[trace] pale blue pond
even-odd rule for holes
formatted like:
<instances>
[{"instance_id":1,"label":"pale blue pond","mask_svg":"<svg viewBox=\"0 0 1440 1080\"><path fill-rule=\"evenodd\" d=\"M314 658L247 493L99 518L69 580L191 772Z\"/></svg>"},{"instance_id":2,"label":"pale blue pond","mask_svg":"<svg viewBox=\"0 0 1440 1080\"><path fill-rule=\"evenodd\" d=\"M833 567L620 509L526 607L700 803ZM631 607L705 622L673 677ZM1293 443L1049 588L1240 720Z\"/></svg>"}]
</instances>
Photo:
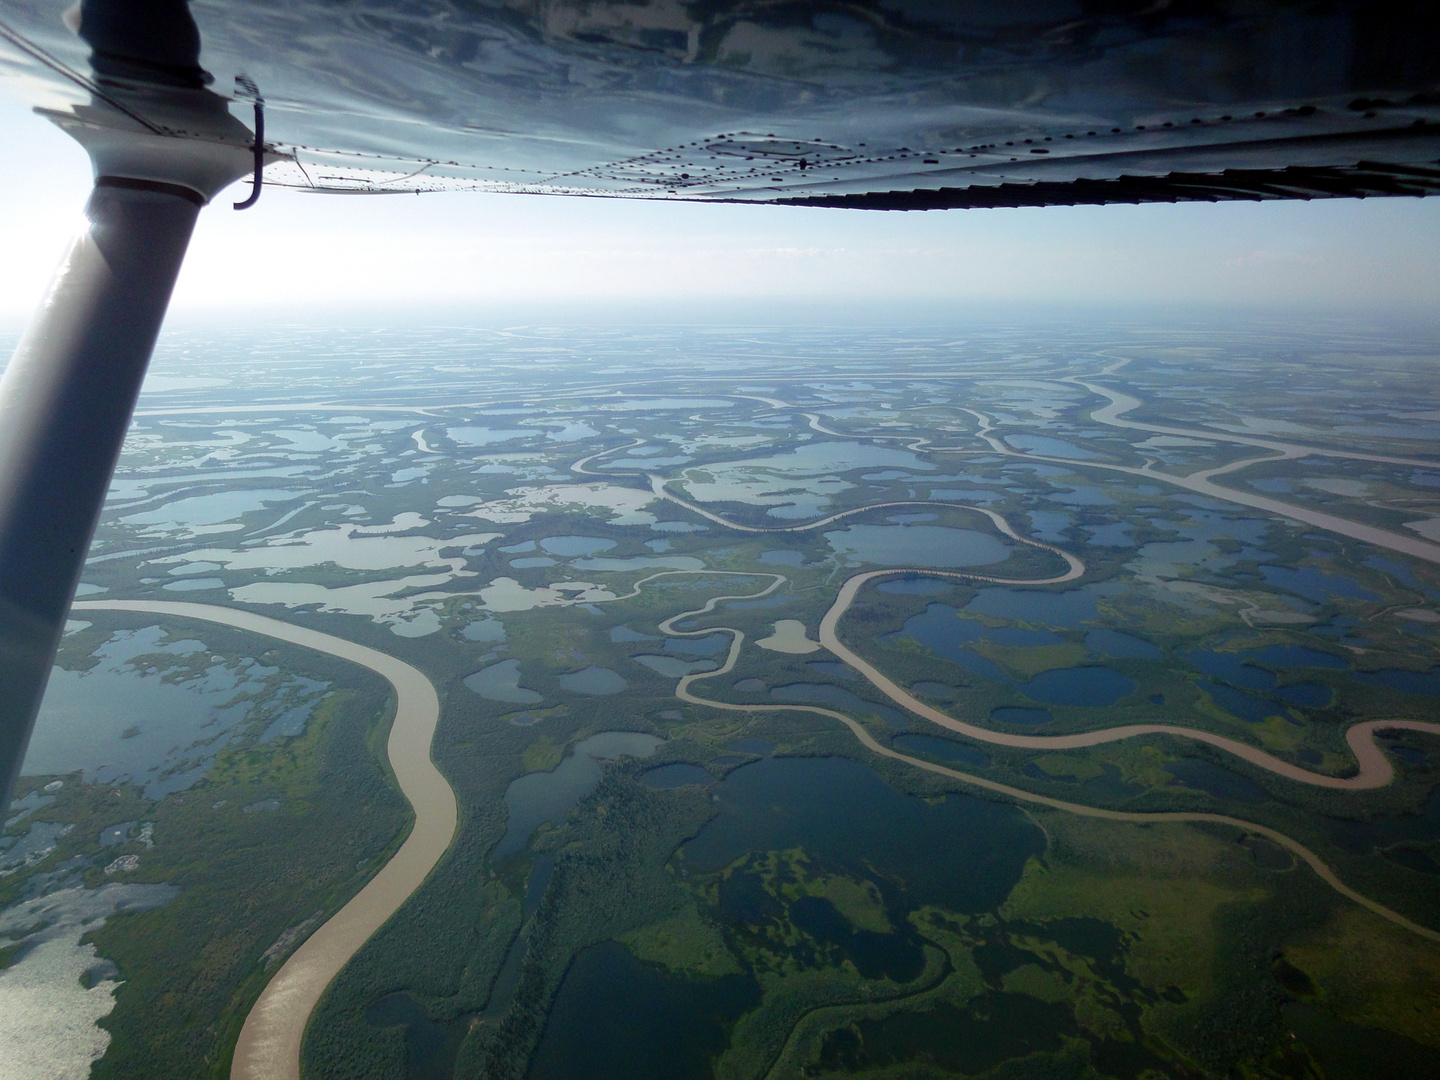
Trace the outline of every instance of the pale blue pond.
<instances>
[{"instance_id":1,"label":"pale blue pond","mask_svg":"<svg viewBox=\"0 0 1440 1080\"><path fill-rule=\"evenodd\" d=\"M489 666L466 677L463 681L466 687L480 696L493 701L521 704L536 704L542 700L542 695L533 690L519 686L520 675L518 659L509 659Z\"/></svg>"},{"instance_id":2,"label":"pale blue pond","mask_svg":"<svg viewBox=\"0 0 1440 1080\"><path fill-rule=\"evenodd\" d=\"M538 432L533 429L492 429L484 427L470 427L451 427L446 429L446 435L450 440L463 446L484 446L496 443L537 436Z\"/></svg>"},{"instance_id":3,"label":"pale blue pond","mask_svg":"<svg viewBox=\"0 0 1440 1080\"><path fill-rule=\"evenodd\" d=\"M590 555L609 550L617 546L615 541L601 538L569 535L544 538L539 541L539 546L548 553L564 557L572 557Z\"/></svg>"},{"instance_id":4,"label":"pale blue pond","mask_svg":"<svg viewBox=\"0 0 1440 1080\"><path fill-rule=\"evenodd\" d=\"M491 862L498 862L524 847L535 830L543 823L561 821L577 803L597 785L602 775L599 761L619 759L623 756L649 757L664 740L655 736L636 732L612 731L600 733L577 743L553 771L532 773L517 779L509 785L504 798L508 817L506 834L489 855Z\"/></svg>"},{"instance_id":5,"label":"pale blue pond","mask_svg":"<svg viewBox=\"0 0 1440 1080\"><path fill-rule=\"evenodd\" d=\"M281 503L300 498L303 492L266 489L262 490L236 490L178 499L156 508L120 517L120 521L127 524L140 525L164 524L196 526L218 524L231 521L248 513L260 510L273 503Z\"/></svg>"},{"instance_id":6,"label":"pale blue pond","mask_svg":"<svg viewBox=\"0 0 1440 1080\"><path fill-rule=\"evenodd\" d=\"M546 567L557 565L557 560L546 556L533 556L510 560L510 566L519 569Z\"/></svg>"},{"instance_id":7,"label":"pale blue pond","mask_svg":"<svg viewBox=\"0 0 1440 1080\"><path fill-rule=\"evenodd\" d=\"M592 665L580 671L560 675L558 681L563 690L595 696L613 695L627 689L629 684L622 676L613 670Z\"/></svg>"},{"instance_id":8,"label":"pale blue pond","mask_svg":"<svg viewBox=\"0 0 1440 1080\"><path fill-rule=\"evenodd\" d=\"M1125 522L1113 522L1105 525L1096 527L1086 526L1086 530L1089 534L1086 542L1096 546L1107 547L1133 547L1137 544L1130 534L1132 524Z\"/></svg>"},{"instance_id":9,"label":"pale blue pond","mask_svg":"<svg viewBox=\"0 0 1440 1080\"><path fill-rule=\"evenodd\" d=\"M498 643L506 641L506 632L502 621L494 618L488 618L468 623L461 631L461 636L470 641L489 643Z\"/></svg>"},{"instance_id":10,"label":"pale blue pond","mask_svg":"<svg viewBox=\"0 0 1440 1080\"><path fill-rule=\"evenodd\" d=\"M610 642L623 643L658 640L655 635L648 635L634 631L623 625L617 625L609 631Z\"/></svg>"},{"instance_id":11,"label":"pale blue pond","mask_svg":"<svg viewBox=\"0 0 1440 1080\"><path fill-rule=\"evenodd\" d=\"M220 749L229 744L237 728L265 722L266 738L301 734L329 684L296 676L281 676L278 669L247 659L187 666L206 652L203 642L187 639L171 641L159 626L115 632L93 655L98 662L83 673L55 666L22 769L22 775L54 775L80 770L87 781L105 783L133 782L144 787L148 799L189 788L205 774Z\"/></svg>"},{"instance_id":12,"label":"pale blue pond","mask_svg":"<svg viewBox=\"0 0 1440 1080\"><path fill-rule=\"evenodd\" d=\"M664 648L667 653L695 656L714 656L729 646L731 639L729 634L716 633L704 637L688 638L673 638L666 640Z\"/></svg>"},{"instance_id":13,"label":"pale blue pond","mask_svg":"<svg viewBox=\"0 0 1440 1080\"><path fill-rule=\"evenodd\" d=\"M1116 500L1098 488L1091 486L1082 486L1073 488L1066 492L1053 493L1046 496L1048 500L1071 506L1107 506L1116 504Z\"/></svg>"},{"instance_id":14,"label":"pale blue pond","mask_svg":"<svg viewBox=\"0 0 1440 1080\"><path fill-rule=\"evenodd\" d=\"M911 452L880 447L872 444L855 442L822 441L810 443L789 452L765 458L747 460L741 463L747 469L762 469L797 475L848 471L852 469L889 466L922 471L934 471L934 466L923 461Z\"/></svg>"},{"instance_id":15,"label":"pale blue pond","mask_svg":"<svg viewBox=\"0 0 1440 1080\"><path fill-rule=\"evenodd\" d=\"M558 442L566 442L575 441L596 436L600 433L589 425L582 422L571 422L563 424L559 429L547 431L546 439Z\"/></svg>"},{"instance_id":16,"label":"pale blue pond","mask_svg":"<svg viewBox=\"0 0 1440 1080\"><path fill-rule=\"evenodd\" d=\"M675 656L639 655L631 658L636 662L667 678L679 678L688 674L713 670L720 665L711 660L684 661Z\"/></svg>"},{"instance_id":17,"label":"pale blue pond","mask_svg":"<svg viewBox=\"0 0 1440 1080\"><path fill-rule=\"evenodd\" d=\"M1029 514L1032 535L1036 538L1051 543L1063 543L1066 539L1065 530L1075 523L1075 518L1072 514L1049 511L1031 510Z\"/></svg>"},{"instance_id":18,"label":"pale blue pond","mask_svg":"<svg viewBox=\"0 0 1440 1080\"><path fill-rule=\"evenodd\" d=\"M805 559L802 552L787 550L773 550L761 553L759 561L766 564L794 567L800 567L804 565Z\"/></svg>"},{"instance_id":19,"label":"pale blue pond","mask_svg":"<svg viewBox=\"0 0 1440 1080\"><path fill-rule=\"evenodd\" d=\"M907 565L940 568L995 564L1008 558L1009 549L994 537L971 530L922 525L857 525L824 534L833 551L850 562L870 563L884 566Z\"/></svg>"},{"instance_id":20,"label":"pale blue pond","mask_svg":"<svg viewBox=\"0 0 1440 1080\"><path fill-rule=\"evenodd\" d=\"M225 588L225 582L219 578L186 578L161 585L163 590L175 592L204 591Z\"/></svg>"},{"instance_id":21,"label":"pale blue pond","mask_svg":"<svg viewBox=\"0 0 1440 1080\"><path fill-rule=\"evenodd\" d=\"M1016 449L1053 457L1058 457L1076 460L1092 460L1096 455L1071 443L1050 437L1035 435L1007 435L1004 441Z\"/></svg>"}]
</instances>

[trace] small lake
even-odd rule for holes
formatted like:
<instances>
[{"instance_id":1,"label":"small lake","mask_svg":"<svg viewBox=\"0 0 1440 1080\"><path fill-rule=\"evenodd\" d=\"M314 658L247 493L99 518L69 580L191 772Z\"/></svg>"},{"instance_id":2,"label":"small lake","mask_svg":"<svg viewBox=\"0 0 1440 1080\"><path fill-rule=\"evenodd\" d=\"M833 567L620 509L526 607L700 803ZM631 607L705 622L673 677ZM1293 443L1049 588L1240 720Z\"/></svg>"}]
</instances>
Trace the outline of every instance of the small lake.
<instances>
[{"instance_id":1,"label":"small lake","mask_svg":"<svg viewBox=\"0 0 1440 1080\"><path fill-rule=\"evenodd\" d=\"M586 556L609 550L616 546L616 542L608 539L572 535L543 538L538 546L550 554L565 557Z\"/></svg>"},{"instance_id":2,"label":"small lake","mask_svg":"<svg viewBox=\"0 0 1440 1080\"><path fill-rule=\"evenodd\" d=\"M1182 758L1175 761L1167 762L1165 767L1181 785L1206 792L1220 799L1251 804L1266 802L1269 797L1263 789L1249 780L1207 760L1194 758Z\"/></svg>"},{"instance_id":3,"label":"small lake","mask_svg":"<svg viewBox=\"0 0 1440 1080\"><path fill-rule=\"evenodd\" d=\"M558 681L562 689L572 692L596 696L612 695L623 691L628 688L628 682L618 673L610 669L592 665L580 671L560 675Z\"/></svg>"},{"instance_id":4,"label":"small lake","mask_svg":"<svg viewBox=\"0 0 1440 1080\"><path fill-rule=\"evenodd\" d=\"M462 446L477 447L524 438L536 437L541 433L534 429L495 429L465 426L446 428L446 437Z\"/></svg>"},{"instance_id":5,"label":"small lake","mask_svg":"<svg viewBox=\"0 0 1440 1080\"><path fill-rule=\"evenodd\" d=\"M1349 579L1338 575L1328 574L1312 567L1293 568L1262 565L1260 569L1266 583L1317 603L1330 603L1339 598L1378 601L1379 595L1358 585Z\"/></svg>"},{"instance_id":6,"label":"small lake","mask_svg":"<svg viewBox=\"0 0 1440 1080\"><path fill-rule=\"evenodd\" d=\"M1027 683L1019 684L1017 688L1031 698L1051 704L1064 706L1109 707L1136 690L1134 682L1110 668L1094 666L1081 667L1050 670L1037 675Z\"/></svg>"},{"instance_id":7,"label":"small lake","mask_svg":"<svg viewBox=\"0 0 1440 1080\"><path fill-rule=\"evenodd\" d=\"M728 647L731 641L730 634L716 633L703 637L671 638L666 640L664 648L667 653L695 656L714 656Z\"/></svg>"},{"instance_id":8,"label":"small lake","mask_svg":"<svg viewBox=\"0 0 1440 1080\"><path fill-rule=\"evenodd\" d=\"M640 962L623 946L612 940L579 952L569 968L549 1012L542 1038L526 1076L532 1080L707 1080L712 1076L710 1063L728 1045L728 1028L743 1014L760 1003L760 987L751 975L731 974L712 981L692 980Z\"/></svg>"},{"instance_id":9,"label":"small lake","mask_svg":"<svg viewBox=\"0 0 1440 1080\"><path fill-rule=\"evenodd\" d=\"M1098 619L1097 593L1087 588L1055 592L1025 591L1000 587L988 587L980 590L974 599L963 609L969 614L1008 619L1065 628L1078 626L1081 622Z\"/></svg>"},{"instance_id":10,"label":"small lake","mask_svg":"<svg viewBox=\"0 0 1440 1080\"><path fill-rule=\"evenodd\" d=\"M824 534L833 551L849 562L874 564L884 566L909 565L937 568L945 568L995 564L1009 558L1009 548L994 537L971 530L924 525L857 525Z\"/></svg>"},{"instance_id":11,"label":"small lake","mask_svg":"<svg viewBox=\"0 0 1440 1080\"><path fill-rule=\"evenodd\" d=\"M686 867L703 872L716 872L746 854L803 847L808 856L859 878L876 880L887 900L908 910L933 903L956 912L986 911L1003 901L1018 880L1028 858L1045 850L1044 835L1016 807L953 793L933 802L903 794L883 782L873 771L846 758L768 758L735 769L712 789L720 813L681 848Z\"/></svg>"},{"instance_id":12,"label":"small lake","mask_svg":"<svg viewBox=\"0 0 1440 1080\"><path fill-rule=\"evenodd\" d=\"M1015 449L1047 456L1065 458L1075 460L1093 460L1096 455L1067 441L1045 436L1033 435L1007 435L1004 440Z\"/></svg>"},{"instance_id":13,"label":"small lake","mask_svg":"<svg viewBox=\"0 0 1440 1080\"><path fill-rule=\"evenodd\" d=\"M466 677L463 682L469 690L488 700L519 704L536 704L542 700L542 694L519 685L520 675L518 659L509 659L489 666Z\"/></svg>"},{"instance_id":14,"label":"small lake","mask_svg":"<svg viewBox=\"0 0 1440 1080\"><path fill-rule=\"evenodd\" d=\"M279 670L247 659L232 663L190 664L207 650L200 640L170 640L159 626L117 632L92 654L98 662L86 672L54 667L22 768L22 775L49 775L81 770L88 782L115 783L129 781L143 786L148 799L189 788L200 779L237 729L264 722L264 739L301 734L315 708L328 690L326 683L294 676L279 676ZM145 656L146 669L137 670L131 662ZM183 759L185 767L171 772Z\"/></svg>"},{"instance_id":15,"label":"small lake","mask_svg":"<svg viewBox=\"0 0 1440 1080\"><path fill-rule=\"evenodd\" d=\"M1091 631L1086 635L1084 643L1087 650L1097 655L1118 659L1161 659L1164 653L1150 642L1133 636L1112 630L1101 629Z\"/></svg>"},{"instance_id":16,"label":"small lake","mask_svg":"<svg viewBox=\"0 0 1440 1080\"><path fill-rule=\"evenodd\" d=\"M535 830L544 822L560 823L576 804L594 789L602 775L599 761L619 759L624 756L649 757L664 740L649 734L609 730L592 736L576 744L553 771L527 774L511 782L504 797L508 816L506 833L489 855L490 862L497 863L524 847Z\"/></svg>"}]
</instances>

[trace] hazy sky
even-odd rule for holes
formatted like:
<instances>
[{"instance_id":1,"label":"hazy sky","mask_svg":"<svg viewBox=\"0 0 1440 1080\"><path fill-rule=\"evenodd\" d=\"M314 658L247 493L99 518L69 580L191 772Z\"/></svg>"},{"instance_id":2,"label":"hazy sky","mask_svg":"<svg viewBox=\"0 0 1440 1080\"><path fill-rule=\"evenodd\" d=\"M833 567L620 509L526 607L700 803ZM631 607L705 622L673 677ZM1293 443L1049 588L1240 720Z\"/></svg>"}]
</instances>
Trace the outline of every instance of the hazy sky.
<instances>
[{"instance_id":1,"label":"hazy sky","mask_svg":"<svg viewBox=\"0 0 1440 1080\"><path fill-rule=\"evenodd\" d=\"M890 304L970 307L1010 303L1052 305L1184 303L1351 311L1432 310L1440 293L1440 198L1095 207L895 213L473 194L365 197L309 195L268 189L255 209L235 213L229 204L249 190L242 182L203 212L171 312L178 319L288 317L350 309L368 316L393 311L423 318L426 311L524 312L519 320L580 318L598 302L732 313L835 301L881 312ZM0 326L15 327L33 310L80 215L91 178L86 157L67 137L11 99L0 97L0 194L5 208L0 276Z\"/></svg>"}]
</instances>

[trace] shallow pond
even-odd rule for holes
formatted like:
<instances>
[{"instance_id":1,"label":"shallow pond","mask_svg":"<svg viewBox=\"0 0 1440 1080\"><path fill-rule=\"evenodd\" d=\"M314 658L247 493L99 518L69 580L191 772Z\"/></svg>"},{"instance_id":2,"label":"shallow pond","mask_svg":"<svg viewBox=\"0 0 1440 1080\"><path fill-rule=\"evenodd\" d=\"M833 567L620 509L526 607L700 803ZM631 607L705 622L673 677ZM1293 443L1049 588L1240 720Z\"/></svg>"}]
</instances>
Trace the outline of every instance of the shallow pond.
<instances>
[{"instance_id":1,"label":"shallow pond","mask_svg":"<svg viewBox=\"0 0 1440 1080\"><path fill-rule=\"evenodd\" d=\"M490 854L490 862L498 862L523 848L540 823L561 821L577 803L594 789L602 776L599 761L617 759L623 756L649 757L663 741L656 736L635 732L612 731L600 733L577 743L553 771L526 774L510 784L504 797L508 816L506 833Z\"/></svg>"},{"instance_id":2,"label":"shallow pond","mask_svg":"<svg viewBox=\"0 0 1440 1080\"><path fill-rule=\"evenodd\" d=\"M329 684L292 676L276 681L278 670L251 661L201 664L206 646L195 640L170 641L159 626L117 632L93 654L98 663L85 672L54 668L24 762L21 775L50 775L82 770L88 782L115 783L127 780L144 786L147 798L158 798L196 784L238 726L264 721L271 737L300 734ZM137 671L130 661L155 654L157 662ZM186 766L178 772L168 771L184 758Z\"/></svg>"},{"instance_id":3,"label":"shallow pond","mask_svg":"<svg viewBox=\"0 0 1440 1080\"><path fill-rule=\"evenodd\" d=\"M539 546L550 554L565 557L586 556L611 549L616 546L616 542L608 539L572 535L545 538L539 541Z\"/></svg>"},{"instance_id":4,"label":"shallow pond","mask_svg":"<svg viewBox=\"0 0 1440 1080\"><path fill-rule=\"evenodd\" d=\"M714 670L719 666L715 661L709 660L686 661L674 656L664 656L647 654L630 657L634 661L664 677L677 679L689 674Z\"/></svg>"},{"instance_id":5,"label":"shallow pond","mask_svg":"<svg viewBox=\"0 0 1440 1080\"><path fill-rule=\"evenodd\" d=\"M1259 568L1266 583L1317 603L1331 603L1337 598L1346 598L1362 600L1380 600L1379 595L1356 584L1348 578L1325 573L1312 567L1292 568L1263 565Z\"/></svg>"},{"instance_id":6,"label":"shallow pond","mask_svg":"<svg viewBox=\"0 0 1440 1080\"><path fill-rule=\"evenodd\" d=\"M884 893L909 910L931 903L956 912L985 911L1001 902L1017 882L1028 858L1044 850L1044 836L1017 807L954 794L933 802L906 795L885 784L874 772L848 758L768 758L733 770L713 790L719 814L681 848L685 867L704 872L716 872L745 854L803 847L808 856L862 878L876 879Z\"/></svg>"},{"instance_id":7,"label":"shallow pond","mask_svg":"<svg viewBox=\"0 0 1440 1080\"><path fill-rule=\"evenodd\" d=\"M558 682L562 688L568 691L590 695L600 696L616 694L628 688L628 682L618 673L610 669L592 665L580 671L559 675Z\"/></svg>"},{"instance_id":8,"label":"shallow pond","mask_svg":"<svg viewBox=\"0 0 1440 1080\"><path fill-rule=\"evenodd\" d=\"M836 554L853 563L869 563L884 566L909 565L934 568L945 568L995 564L1008 558L1010 549L992 536L971 530L922 525L855 525L842 530L826 532L824 536Z\"/></svg>"},{"instance_id":9,"label":"shallow pond","mask_svg":"<svg viewBox=\"0 0 1440 1080\"><path fill-rule=\"evenodd\" d=\"M1094 654L1119 659L1161 659L1164 653L1150 642L1133 636L1112 630L1101 629L1091 631L1086 635L1084 643L1086 648Z\"/></svg>"},{"instance_id":10,"label":"shallow pond","mask_svg":"<svg viewBox=\"0 0 1440 1080\"><path fill-rule=\"evenodd\" d=\"M1109 707L1135 690L1135 684L1128 678L1109 668L1094 666L1050 670L1037 675L1027 683L1019 684L1017 688L1031 698L1051 704L1064 706Z\"/></svg>"},{"instance_id":11,"label":"shallow pond","mask_svg":"<svg viewBox=\"0 0 1440 1080\"><path fill-rule=\"evenodd\" d=\"M976 597L963 609L970 614L1036 623L1064 628L1075 627L1081 622L1097 619L1097 591L1086 588L1057 592L1027 591L998 587L980 589Z\"/></svg>"},{"instance_id":12,"label":"shallow pond","mask_svg":"<svg viewBox=\"0 0 1440 1080\"><path fill-rule=\"evenodd\" d=\"M1175 761L1167 762L1165 768L1184 786L1204 791L1220 799L1252 804L1267 801L1269 797L1263 789L1249 780L1207 760L1194 758L1182 758Z\"/></svg>"},{"instance_id":13,"label":"shallow pond","mask_svg":"<svg viewBox=\"0 0 1440 1080\"><path fill-rule=\"evenodd\" d=\"M728 647L731 641L730 634L716 633L705 637L683 638L671 638L666 641L664 648L667 653L696 656L713 656Z\"/></svg>"},{"instance_id":14,"label":"shallow pond","mask_svg":"<svg viewBox=\"0 0 1440 1080\"><path fill-rule=\"evenodd\" d=\"M520 675L518 659L509 659L489 666L466 677L463 682L469 690L488 700L520 704L536 704L542 700L542 695L536 691L519 686Z\"/></svg>"},{"instance_id":15,"label":"shallow pond","mask_svg":"<svg viewBox=\"0 0 1440 1080\"><path fill-rule=\"evenodd\" d=\"M728 1042L727 1028L742 1014L760 1003L760 987L750 975L728 975L712 981L691 980L642 963L621 945L613 940L579 952L570 966L550 1010L544 1033L527 1075L531 1080L698 1080L712 1076L710 1062L723 1051Z\"/></svg>"},{"instance_id":16,"label":"shallow pond","mask_svg":"<svg viewBox=\"0 0 1440 1080\"><path fill-rule=\"evenodd\" d=\"M1095 458L1094 454L1069 442L1047 436L1031 435L1007 435L1004 440L1015 449L1053 457L1058 457L1076 460L1089 460Z\"/></svg>"}]
</instances>

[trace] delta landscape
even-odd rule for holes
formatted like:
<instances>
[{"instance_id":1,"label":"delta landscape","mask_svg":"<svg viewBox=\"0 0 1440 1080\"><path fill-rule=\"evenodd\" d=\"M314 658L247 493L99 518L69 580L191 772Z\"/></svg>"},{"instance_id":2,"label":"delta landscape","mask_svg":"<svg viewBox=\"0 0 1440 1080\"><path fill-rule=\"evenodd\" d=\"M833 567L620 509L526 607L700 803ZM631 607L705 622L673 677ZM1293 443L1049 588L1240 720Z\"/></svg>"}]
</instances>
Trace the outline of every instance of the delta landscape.
<instances>
[{"instance_id":1,"label":"delta landscape","mask_svg":"<svg viewBox=\"0 0 1440 1080\"><path fill-rule=\"evenodd\" d=\"M693 328L171 331L164 336L104 513L0 847L0 1014L15 1078L240 1076L267 1054L292 1054L304 1077L677 1080L825 1077L1422 1077L1440 1046L1440 357L1422 337L1341 326L1112 324L901 329Z\"/></svg>"}]
</instances>

